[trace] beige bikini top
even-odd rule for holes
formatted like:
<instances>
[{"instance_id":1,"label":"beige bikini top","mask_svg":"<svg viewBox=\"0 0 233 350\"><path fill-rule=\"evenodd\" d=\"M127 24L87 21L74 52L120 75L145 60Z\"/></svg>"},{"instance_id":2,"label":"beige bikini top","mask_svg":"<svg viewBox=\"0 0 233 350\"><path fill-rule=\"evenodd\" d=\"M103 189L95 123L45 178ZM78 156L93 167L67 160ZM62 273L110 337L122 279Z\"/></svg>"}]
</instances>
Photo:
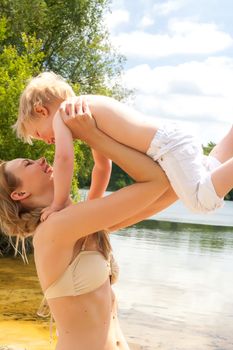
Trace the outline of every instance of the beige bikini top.
<instances>
[{"instance_id":1,"label":"beige bikini top","mask_svg":"<svg viewBox=\"0 0 233 350\"><path fill-rule=\"evenodd\" d=\"M75 258L72 262L58 279L48 287L44 293L46 299L56 298L66 296L75 296L83 294L88 293L95 290L101 286L108 279L111 274L110 262L106 260L104 256L98 251L89 251L85 250L86 239L85 240L80 252Z\"/></svg>"}]
</instances>

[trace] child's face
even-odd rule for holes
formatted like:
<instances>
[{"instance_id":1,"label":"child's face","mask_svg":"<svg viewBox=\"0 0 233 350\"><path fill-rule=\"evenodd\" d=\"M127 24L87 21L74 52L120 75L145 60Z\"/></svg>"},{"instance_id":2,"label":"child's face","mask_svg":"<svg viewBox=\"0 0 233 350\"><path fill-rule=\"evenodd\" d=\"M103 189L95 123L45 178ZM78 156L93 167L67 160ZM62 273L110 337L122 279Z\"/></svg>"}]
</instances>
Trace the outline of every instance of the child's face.
<instances>
[{"instance_id":1,"label":"child's face","mask_svg":"<svg viewBox=\"0 0 233 350\"><path fill-rule=\"evenodd\" d=\"M29 135L33 138L39 140L41 140L49 144L51 144L55 143L53 127L53 116L49 115L45 116L38 115L40 116L34 118L27 122L26 128L27 130L28 135Z\"/></svg>"}]
</instances>

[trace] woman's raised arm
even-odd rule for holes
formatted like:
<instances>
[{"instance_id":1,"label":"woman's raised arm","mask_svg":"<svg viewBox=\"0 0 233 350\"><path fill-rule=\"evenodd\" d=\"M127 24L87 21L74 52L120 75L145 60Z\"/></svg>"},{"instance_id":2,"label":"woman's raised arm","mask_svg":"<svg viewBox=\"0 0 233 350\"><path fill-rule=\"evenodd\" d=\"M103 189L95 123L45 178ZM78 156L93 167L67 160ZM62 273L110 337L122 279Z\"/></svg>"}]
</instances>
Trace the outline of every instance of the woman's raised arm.
<instances>
[{"instance_id":1,"label":"woman's raised arm","mask_svg":"<svg viewBox=\"0 0 233 350\"><path fill-rule=\"evenodd\" d=\"M89 143L91 147L106 155L129 174L137 183L122 189L104 198L88 201L71 206L50 217L46 224L46 231L50 231L50 237L54 236L55 240L63 245L73 245L76 240L83 236L90 234L99 230L113 226L133 216L141 211L152 203L164 193L169 188L169 183L164 173L159 166L148 157L143 154L118 143L97 129L93 124L90 127L90 116L84 115L84 116L72 121L73 124L69 126L74 134L76 126L79 129L79 138L81 129L83 134L83 139Z\"/></svg>"},{"instance_id":2,"label":"woman's raised arm","mask_svg":"<svg viewBox=\"0 0 233 350\"><path fill-rule=\"evenodd\" d=\"M117 225L109 227L108 229L110 232L119 230L119 229L127 227L137 223L158 213L165 209L174 203L178 198L171 186L169 188L162 196L158 198L148 206L144 208L141 212L137 213L131 217L128 218L122 222L117 224Z\"/></svg>"}]
</instances>

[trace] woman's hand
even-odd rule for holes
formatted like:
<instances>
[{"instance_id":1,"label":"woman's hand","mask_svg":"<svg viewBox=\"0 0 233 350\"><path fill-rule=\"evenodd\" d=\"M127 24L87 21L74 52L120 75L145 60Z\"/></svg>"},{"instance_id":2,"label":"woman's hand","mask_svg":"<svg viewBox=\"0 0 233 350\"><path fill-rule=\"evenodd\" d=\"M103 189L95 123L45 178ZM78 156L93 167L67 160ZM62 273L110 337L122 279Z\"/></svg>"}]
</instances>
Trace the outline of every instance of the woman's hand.
<instances>
[{"instance_id":1,"label":"woman's hand","mask_svg":"<svg viewBox=\"0 0 233 350\"><path fill-rule=\"evenodd\" d=\"M88 143L94 133L96 129L96 123L94 119L91 114L90 110L85 97L81 96L80 97L76 97L68 99L61 104L59 110L61 117L74 136Z\"/></svg>"}]
</instances>

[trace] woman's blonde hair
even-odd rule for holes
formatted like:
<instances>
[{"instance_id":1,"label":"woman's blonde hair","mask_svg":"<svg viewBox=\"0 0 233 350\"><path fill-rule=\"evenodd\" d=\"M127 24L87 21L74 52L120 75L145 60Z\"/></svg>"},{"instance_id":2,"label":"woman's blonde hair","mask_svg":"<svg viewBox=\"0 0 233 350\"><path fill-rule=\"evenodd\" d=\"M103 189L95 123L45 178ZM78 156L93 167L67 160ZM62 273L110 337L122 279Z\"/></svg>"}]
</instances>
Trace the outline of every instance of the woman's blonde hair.
<instances>
[{"instance_id":1,"label":"woman's blonde hair","mask_svg":"<svg viewBox=\"0 0 233 350\"><path fill-rule=\"evenodd\" d=\"M69 97L76 96L72 88L61 76L56 74L53 72L44 72L28 81L28 83L26 87L21 95L20 99L18 117L16 122L13 126L14 131L15 130L18 137L31 144L31 137L27 133L25 125L30 119L36 117L35 110L34 111L36 105L44 106L48 106L55 101L59 100L63 101Z\"/></svg>"},{"instance_id":2,"label":"woman's blonde hair","mask_svg":"<svg viewBox=\"0 0 233 350\"><path fill-rule=\"evenodd\" d=\"M15 256L18 252L20 254L25 262L27 262L27 258L25 248L25 238L30 235L34 232L39 222L40 222L41 208L33 209L27 209L23 207L20 201L15 201L11 198L11 194L20 184L20 180L11 173L6 171L6 162L0 160L0 230L4 233L10 238L10 242L15 250ZM13 244L11 237L16 237L16 242L17 243ZM21 240L21 251L18 250L19 245Z\"/></svg>"},{"instance_id":3,"label":"woman's blonde hair","mask_svg":"<svg viewBox=\"0 0 233 350\"><path fill-rule=\"evenodd\" d=\"M6 162L0 160L0 226L2 231L6 234L10 236L18 236L24 238L29 235L32 234L40 221L40 216L41 208L33 209L28 209L22 206L21 201L15 201L11 198L11 194L20 184L20 180L11 173L6 171Z\"/></svg>"},{"instance_id":4,"label":"woman's blonde hair","mask_svg":"<svg viewBox=\"0 0 233 350\"><path fill-rule=\"evenodd\" d=\"M42 208L31 209L23 207L20 201L15 201L11 198L11 194L20 184L20 180L11 173L6 171L6 161L0 161L0 227L1 231L10 237L15 236L17 237L16 245L15 249L17 250L17 246L20 238L22 241L22 256L26 261L26 254L23 242L26 237L33 234L40 221L41 212ZM103 230L98 232L94 233L94 237L100 250L106 259L110 261L112 248L110 243L109 236L108 232Z\"/></svg>"}]
</instances>

